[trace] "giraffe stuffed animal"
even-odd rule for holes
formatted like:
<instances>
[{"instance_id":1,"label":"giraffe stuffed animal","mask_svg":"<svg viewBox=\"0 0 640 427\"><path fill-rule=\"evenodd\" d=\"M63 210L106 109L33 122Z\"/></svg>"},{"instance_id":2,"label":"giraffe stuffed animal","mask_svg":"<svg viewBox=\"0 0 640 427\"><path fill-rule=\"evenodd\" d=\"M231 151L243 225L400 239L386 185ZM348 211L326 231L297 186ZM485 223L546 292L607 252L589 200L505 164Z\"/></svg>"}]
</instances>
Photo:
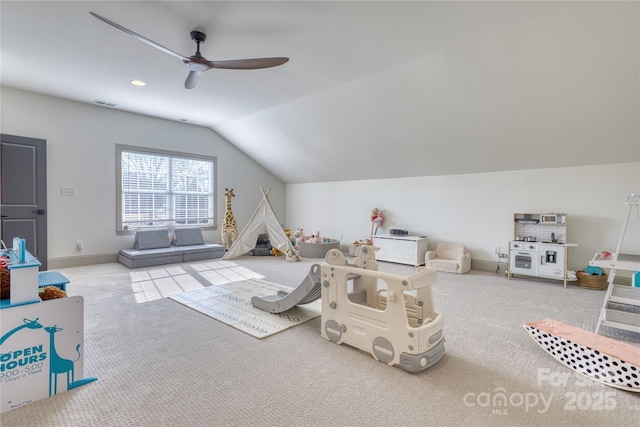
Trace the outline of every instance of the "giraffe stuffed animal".
<instances>
[{"instance_id":1,"label":"giraffe stuffed animal","mask_svg":"<svg viewBox=\"0 0 640 427\"><path fill-rule=\"evenodd\" d=\"M238 229L236 221L234 217L231 204L231 200L235 195L232 189L225 189L224 195L226 203L224 218L221 231L222 243L225 247L227 251L238 237Z\"/></svg>"}]
</instances>

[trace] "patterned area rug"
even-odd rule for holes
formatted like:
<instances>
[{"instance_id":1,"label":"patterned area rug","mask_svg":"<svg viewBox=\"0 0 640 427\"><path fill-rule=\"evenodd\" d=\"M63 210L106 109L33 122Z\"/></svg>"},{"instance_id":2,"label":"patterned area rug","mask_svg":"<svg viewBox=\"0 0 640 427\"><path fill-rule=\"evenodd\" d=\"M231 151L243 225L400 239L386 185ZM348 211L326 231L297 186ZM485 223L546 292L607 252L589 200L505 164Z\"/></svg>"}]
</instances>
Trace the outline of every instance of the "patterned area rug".
<instances>
[{"instance_id":1,"label":"patterned area rug","mask_svg":"<svg viewBox=\"0 0 640 427\"><path fill-rule=\"evenodd\" d=\"M282 290L290 292L292 288L258 279L250 279L242 281L223 284L207 287L169 296L169 298L253 336L257 338L263 338L303 323L320 315L321 311L321 303L319 299L303 306L297 306L283 313L272 313L261 310L252 306L251 301L253 296L263 296L274 295Z\"/></svg>"}]
</instances>

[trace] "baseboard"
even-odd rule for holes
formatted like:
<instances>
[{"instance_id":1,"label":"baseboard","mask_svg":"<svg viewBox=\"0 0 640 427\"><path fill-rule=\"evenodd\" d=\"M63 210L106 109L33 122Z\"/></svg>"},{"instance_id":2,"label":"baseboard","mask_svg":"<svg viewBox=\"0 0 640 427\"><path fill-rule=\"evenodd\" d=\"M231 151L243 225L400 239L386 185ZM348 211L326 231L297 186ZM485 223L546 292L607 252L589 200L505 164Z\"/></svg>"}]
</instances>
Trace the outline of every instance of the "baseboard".
<instances>
[{"instance_id":1,"label":"baseboard","mask_svg":"<svg viewBox=\"0 0 640 427\"><path fill-rule=\"evenodd\" d=\"M471 262L471 269L474 270L487 272L491 272L495 273L497 269L498 265L496 261L472 259ZM499 274L504 276L507 268L507 263L502 261L499 265L500 270Z\"/></svg>"},{"instance_id":2,"label":"baseboard","mask_svg":"<svg viewBox=\"0 0 640 427\"><path fill-rule=\"evenodd\" d=\"M71 257L53 258L48 258L48 270L56 269L99 264L117 262L117 254L92 254L90 255L83 255Z\"/></svg>"},{"instance_id":3,"label":"baseboard","mask_svg":"<svg viewBox=\"0 0 640 427\"><path fill-rule=\"evenodd\" d=\"M115 254L96 254L90 255L48 259L48 266L49 270L56 269L90 265L117 262L117 253ZM496 273L496 270L498 266L496 261L472 259L471 264L472 270ZM618 284L632 286L632 278L627 276L623 273L617 273L615 279L615 283ZM499 263L500 270L498 275L505 276L507 267L507 263ZM348 251L344 256L349 256Z\"/></svg>"},{"instance_id":4,"label":"baseboard","mask_svg":"<svg viewBox=\"0 0 640 427\"><path fill-rule=\"evenodd\" d=\"M472 270L482 271L489 272L496 272L497 265L497 261L481 260L472 259L471 264ZM628 275L630 272L617 272L615 279L615 284L630 286L632 285L632 277ZM500 270L499 274L502 276L505 276L507 267L507 263L500 263ZM535 277L523 276L518 277L526 277L529 279L536 279ZM550 279L538 278L545 281Z\"/></svg>"}]
</instances>

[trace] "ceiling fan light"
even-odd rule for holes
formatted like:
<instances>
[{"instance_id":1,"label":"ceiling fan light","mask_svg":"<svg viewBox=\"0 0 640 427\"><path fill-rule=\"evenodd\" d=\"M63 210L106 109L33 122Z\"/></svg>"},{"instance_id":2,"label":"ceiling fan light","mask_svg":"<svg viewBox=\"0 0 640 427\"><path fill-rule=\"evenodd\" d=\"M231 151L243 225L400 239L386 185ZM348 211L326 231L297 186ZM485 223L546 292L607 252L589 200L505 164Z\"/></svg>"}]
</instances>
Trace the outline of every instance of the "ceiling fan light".
<instances>
[{"instance_id":1,"label":"ceiling fan light","mask_svg":"<svg viewBox=\"0 0 640 427\"><path fill-rule=\"evenodd\" d=\"M209 68L207 65L195 62L189 62L188 64L187 62L187 67L192 71L196 71L203 72L208 70Z\"/></svg>"},{"instance_id":2,"label":"ceiling fan light","mask_svg":"<svg viewBox=\"0 0 640 427\"><path fill-rule=\"evenodd\" d=\"M135 86L141 87L146 85L146 83L142 81L138 80L131 80L130 83Z\"/></svg>"}]
</instances>

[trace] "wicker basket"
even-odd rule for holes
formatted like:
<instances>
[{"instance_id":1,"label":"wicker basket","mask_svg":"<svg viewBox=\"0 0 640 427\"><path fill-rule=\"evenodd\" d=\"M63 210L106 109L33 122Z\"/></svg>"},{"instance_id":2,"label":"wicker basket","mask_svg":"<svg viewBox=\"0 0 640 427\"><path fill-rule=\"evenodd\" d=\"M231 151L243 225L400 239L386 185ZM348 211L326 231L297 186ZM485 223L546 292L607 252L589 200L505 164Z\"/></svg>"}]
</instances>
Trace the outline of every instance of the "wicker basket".
<instances>
[{"instance_id":1,"label":"wicker basket","mask_svg":"<svg viewBox=\"0 0 640 427\"><path fill-rule=\"evenodd\" d=\"M10 299L10 272L5 268L0 269L0 299Z\"/></svg>"},{"instance_id":2,"label":"wicker basket","mask_svg":"<svg viewBox=\"0 0 640 427\"><path fill-rule=\"evenodd\" d=\"M607 274L603 273L602 275L593 275L586 273L583 271L578 271L577 273L578 285L583 288L587 289L596 290L605 290L608 284L607 279Z\"/></svg>"}]
</instances>

